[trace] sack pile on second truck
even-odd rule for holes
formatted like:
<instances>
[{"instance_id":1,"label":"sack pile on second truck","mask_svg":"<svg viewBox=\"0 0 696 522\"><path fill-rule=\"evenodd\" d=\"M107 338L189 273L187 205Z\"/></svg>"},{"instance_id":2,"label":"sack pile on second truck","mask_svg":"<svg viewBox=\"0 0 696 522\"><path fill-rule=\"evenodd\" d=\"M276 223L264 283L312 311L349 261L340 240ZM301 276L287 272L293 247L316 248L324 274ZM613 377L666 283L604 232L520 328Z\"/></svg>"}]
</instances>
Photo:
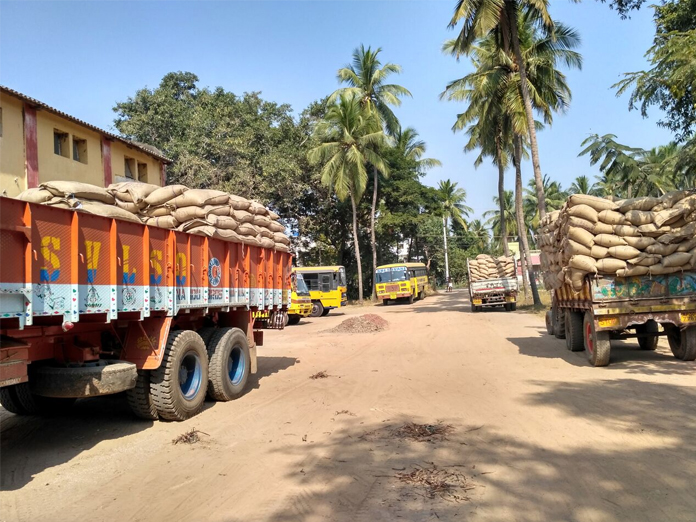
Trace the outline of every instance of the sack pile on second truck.
<instances>
[{"instance_id":1,"label":"sack pile on second truck","mask_svg":"<svg viewBox=\"0 0 696 522\"><path fill-rule=\"evenodd\" d=\"M106 189L85 183L69 181L54 181L41 184L39 188L27 189L16 198L26 201L82 211L98 215L128 220L154 226L229 240L284 252L289 252L290 239L284 234L285 226L278 222L279 216L259 203L218 190L206 189L190 189L182 185L171 185L163 187L139 182L125 182L113 184Z\"/></svg>"},{"instance_id":2,"label":"sack pile on second truck","mask_svg":"<svg viewBox=\"0 0 696 522\"><path fill-rule=\"evenodd\" d=\"M469 260L469 268L472 282L501 278L515 277L515 267L513 258L509 257L494 257L486 254L482 254L477 256L475 260Z\"/></svg>"},{"instance_id":3,"label":"sack pile on second truck","mask_svg":"<svg viewBox=\"0 0 696 522\"><path fill-rule=\"evenodd\" d=\"M567 283L578 293L582 288L585 275L597 274L621 277L669 274L696 268L696 189L668 193L659 198L645 197L615 201L593 196L578 194L571 196L561 210L549 213L542 222L538 237L541 252L541 262L545 285L549 289L555 289Z\"/></svg>"}]
</instances>

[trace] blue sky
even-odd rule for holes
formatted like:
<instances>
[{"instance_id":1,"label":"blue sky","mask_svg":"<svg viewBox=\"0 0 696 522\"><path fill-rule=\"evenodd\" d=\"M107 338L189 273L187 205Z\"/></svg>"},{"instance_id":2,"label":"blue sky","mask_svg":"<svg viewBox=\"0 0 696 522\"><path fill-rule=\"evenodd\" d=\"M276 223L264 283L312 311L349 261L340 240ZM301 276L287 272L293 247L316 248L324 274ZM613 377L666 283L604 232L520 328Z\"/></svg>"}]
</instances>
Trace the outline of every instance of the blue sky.
<instances>
[{"instance_id":1,"label":"blue sky","mask_svg":"<svg viewBox=\"0 0 696 522\"><path fill-rule=\"evenodd\" d=\"M467 189L469 203L478 215L493 207L492 197L497 193L497 170L488 163L474 169L475 153L463 154L464 136L453 134L450 129L462 105L439 101L438 96L448 82L471 71L467 59L458 62L440 52L442 42L454 34L446 28L455 0L407 1L333 1L99 2L14 2L0 1L0 82L102 128L113 130L113 105L145 86L155 87L165 73L178 70L194 72L200 79L200 86L221 86L233 92L260 91L265 99L291 104L298 114L307 105L337 88L336 70L349 62L352 50L362 43L383 48L382 59L400 64L404 71L397 80L414 94L396 111L403 125L415 127L428 145L428 155L440 159L444 165L426 174L425 183L432 185L448 177ZM651 9L646 8L623 21L605 4L587 0L580 4L556 0L550 6L552 17L576 28L582 37L583 70L567 72L574 99L567 114L557 115L553 126L538 135L542 170L567 188L577 175L597 175L585 157L577 158L581 141L590 133L615 133L621 142L634 146L651 147L669 142L671 134L655 125L660 113L654 111L649 120L627 109L627 96L618 99L610 87L624 72L646 68L644 57L654 34ZM532 177L531 165L525 165L525 179ZM509 172L507 186L512 189L514 172Z\"/></svg>"}]
</instances>

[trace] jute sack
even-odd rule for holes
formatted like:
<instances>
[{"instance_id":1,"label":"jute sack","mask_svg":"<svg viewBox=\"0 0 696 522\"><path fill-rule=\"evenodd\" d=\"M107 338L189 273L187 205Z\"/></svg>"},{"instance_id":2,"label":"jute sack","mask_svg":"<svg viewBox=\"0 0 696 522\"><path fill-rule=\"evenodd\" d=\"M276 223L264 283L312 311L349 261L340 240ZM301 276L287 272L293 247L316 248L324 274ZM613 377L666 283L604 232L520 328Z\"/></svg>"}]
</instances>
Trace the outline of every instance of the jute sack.
<instances>
[{"instance_id":1,"label":"jute sack","mask_svg":"<svg viewBox=\"0 0 696 522\"><path fill-rule=\"evenodd\" d=\"M682 271L682 267L667 267L661 264L660 264L649 267L649 271L650 275L666 275Z\"/></svg>"},{"instance_id":2,"label":"jute sack","mask_svg":"<svg viewBox=\"0 0 696 522\"><path fill-rule=\"evenodd\" d=\"M260 215L264 216L268 214L268 209L263 205L255 201L250 201L250 203L249 212L256 215Z\"/></svg>"},{"instance_id":3,"label":"jute sack","mask_svg":"<svg viewBox=\"0 0 696 522\"><path fill-rule=\"evenodd\" d=\"M598 272L605 274L615 274L618 270L625 269L627 265L626 261L609 257L596 261L596 267Z\"/></svg>"},{"instance_id":4,"label":"jute sack","mask_svg":"<svg viewBox=\"0 0 696 522\"><path fill-rule=\"evenodd\" d=\"M258 215L254 215L252 221L253 224L262 227L266 227L266 228L273 222L266 216Z\"/></svg>"},{"instance_id":5,"label":"jute sack","mask_svg":"<svg viewBox=\"0 0 696 522\"><path fill-rule=\"evenodd\" d=\"M81 210L88 213L110 218L116 218L138 223L141 223L140 219L133 214L114 205L105 204L98 202L81 200L81 205L77 209Z\"/></svg>"},{"instance_id":6,"label":"jute sack","mask_svg":"<svg viewBox=\"0 0 696 522\"><path fill-rule=\"evenodd\" d=\"M655 243L657 244L649 245L644 251L650 254L657 254L663 256L667 256L672 254L677 251L678 245L676 244L669 244Z\"/></svg>"},{"instance_id":7,"label":"jute sack","mask_svg":"<svg viewBox=\"0 0 696 522\"><path fill-rule=\"evenodd\" d=\"M155 207L151 207L144 210L142 212L145 216L150 217L159 217L164 216L172 214L171 213L170 209L165 206L159 206Z\"/></svg>"},{"instance_id":8,"label":"jute sack","mask_svg":"<svg viewBox=\"0 0 696 522\"><path fill-rule=\"evenodd\" d=\"M608 234L613 235L613 225L609 224L598 221L595 225L592 231L595 235L604 234Z\"/></svg>"},{"instance_id":9,"label":"jute sack","mask_svg":"<svg viewBox=\"0 0 696 522\"><path fill-rule=\"evenodd\" d=\"M260 240L256 238L258 237L252 236L240 236L240 242L248 245L255 246L261 246Z\"/></svg>"},{"instance_id":10,"label":"jute sack","mask_svg":"<svg viewBox=\"0 0 696 522\"><path fill-rule=\"evenodd\" d=\"M664 234L668 233L671 229L668 227L658 227L653 223L645 225L638 226L639 233L644 236L652 237L656 238Z\"/></svg>"},{"instance_id":11,"label":"jute sack","mask_svg":"<svg viewBox=\"0 0 696 522\"><path fill-rule=\"evenodd\" d=\"M135 203L124 201L117 199L115 201L116 206L133 214L138 214L142 208L141 205Z\"/></svg>"},{"instance_id":12,"label":"jute sack","mask_svg":"<svg viewBox=\"0 0 696 522\"><path fill-rule=\"evenodd\" d=\"M186 232L194 228L207 226L211 226L209 222L203 219L194 219L183 223L177 227L177 230Z\"/></svg>"},{"instance_id":13,"label":"jute sack","mask_svg":"<svg viewBox=\"0 0 696 522\"><path fill-rule=\"evenodd\" d=\"M567 228L580 228L588 231L589 232L593 233L595 227L595 223L579 217L570 216L567 220L566 225Z\"/></svg>"},{"instance_id":14,"label":"jute sack","mask_svg":"<svg viewBox=\"0 0 696 522\"><path fill-rule=\"evenodd\" d=\"M568 231L568 238L573 240L591 249L594 243L595 236L590 232L584 229L580 228L570 228Z\"/></svg>"},{"instance_id":15,"label":"jute sack","mask_svg":"<svg viewBox=\"0 0 696 522\"><path fill-rule=\"evenodd\" d=\"M667 256L662 259L662 265L666 267L680 267L690 265L692 258L691 254L687 252L676 252L672 254Z\"/></svg>"},{"instance_id":16,"label":"jute sack","mask_svg":"<svg viewBox=\"0 0 696 522\"><path fill-rule=\"evenodd\" d=\"M285 231L285 226L284 226L280 223L274 221L268 226L269 230L270 230L276 233L284 233Z\"/></svg>"},{"instance_id":17,"label":"jute sack","mask_svg":"<svg viewBox=\"0 0 696 522\"><path fill-rule=\"evenodd\" d=\"M692 194L682 199L673 205L674 208L685 209L687 213L692 212L696 209L696 195L691 190Z\"/></svg>"},{"instance_id":18,"label":"jute sack","mask_svg":"<svg viewBox=\"0 0 696 522\"><path fill-rule=\"evenodd\" d=\"M251 205L250 201L240 196L230 195L229 203L234 210L238 210L247 211Z\"/></svg>"},{"instance_id":19,"label":"jute sack","mask_svg":"<svg viewBox=\"0 0 696 522\"><path fill-rule=\"evenodd\" d=\"M246 223L240 223L235 231L240 235L248 237L256 237L258 234L258 228L253 225Z\"/></svg>"},{"instance_id":20,"label":"jute sack","mask_svg":"<svg viewBox=\"0 0 696 522\"><path fill-rule=\"evenodd\" d=\"M41 183L39 187L47 190L56 196L60 196L68 198L73 197L79 199L85 199L105 203L110 205L114 205L114 197L110 194L104 188L85 183L73 181L49 181L51 182Z\"/></svg>"},{"instance_id":21,"label":"jute sack","mask_svg":"<svg viewBox=\"0 0 696 522\"><path fill-rule=\"evenodd\" d=\"M590 256L594 258L599 260L604 258L608 256L608 248L600 245L594 244L591 250Z\"/></svg>"},{"instance_id":22,"label":"jute sack","mask_svg":"<svg viewBox=\"0 0 696 522\"><path fill-rule=\"evenodd\" d=\"M210 214L227 216L230 212L230 207L226 205L214 206L216 205L206 205L201 207L195 206L182 207L172 211L171 213L179 222L183 222L194 219L206 218Z\"/></svg>"},{"instance_id":23,"label":"jute sack","mask_svg":"<svg viewBox=\"0 0 696 522\"><path fill-rule=\"evenodd\" d=\"M49 201L55 197L54 194L47 190L42 188L30 188L17 195L16 199L28 202L35 203L43 203Z\"/></svg>"},{"instance_id":24,"label":"jute sack","mask_svg":"<svg viewBox=\"0 0 696 522\"><path fill-rule=\"evenodd\" d=\"M695 237L683 242L678 245L677 252L688 252L695 248L696 248L696 237Z\"/></svg>"},{"instance_id":25,"label":"jute sack","mask_svg":"<svg viewBox=\"0 0 696 522\"><path fill-rule=\"evenodd\" d=\"M260 241L260 246L264 248L271 248L271 249L275 247L275 242L271 239L265 237L259 236L256 238Z\"/></svg>"},{"instance_id":26,"label":"jute sack","mask_svg":"<svg viewBox=\"0 0 696 522\"><path fill-rule=\"evenodd\" d=\"M290 245L290 239L284 234L278 232L274 232L276 233L273 233L273 238L276 243L281 243L285 245Z\"/></svg>"},{"instance_id":27,"label":"jute sack","mask_svg":"<svg viewBox=\"0 0 696 522\"><path fill-rule=\"evenodd\" d=\"M587 273L597 273L597 268L596 261L591 257L583 255L575 255L570 259L569 264L570 267Z\"/></svg>"},{"instance_id":28,"label":"jute sack","mask_svg":"<svg viewBox=\"0 0 696 522\"><path fill-rule=\"evenodd\" d=\"M234 216L237 221L241 224L246 223L253 223L254 215L245 210L234 209Z\"/></svg>"},{"instance_id":29,"label":"jute sack","mask_svg":"<svg viewBox=\"0 0 696 522\"><path fill-rule=\"evenodd\" d=\"M594 237L594 243L601 246L608 248L616 246L628 245L624 239L620 237L615 235L605 234L600 234Z\"/></svg>"},{"instance_id":30,"label":"jute sack","mask_svg":"<svg viewBox=\"0 0 696 522\"><path fill-rule=\"evenodd\" d=\"M599 212L598 217L599 221L611 225L618 225L627 223L626 217L624 214L611 210L606 210Z\"/></svg>"},{"instance_id":31,"label":"jute sack","mask_svg":"<svg viewBox=\"0 0 696 522\"><path fill-rule=\"evenodd\" d=\"M639 250L643 250L652 244L656 243L656 239L649 237L633 237L629 236L623 238L626 243L630 246L635 248Z\"/></svg>"},{"instance_id":32,"label":"jute sack","mask_svg":"<svg viewBox=\"0 0 696 522\"><path fill-rule=\"evenodd\" d=\"M275 246L275 250L280 252L284 252L286 253L290 252L290 251L289 247L281 243L276 243Z\"/></svg>"},{"instance_id":33,"label":"jute sack","mask_svg":"<svg viewBox=\"0 0 696 522\"><path fill-rule=\"evenodd\" d=\"M186 231L192 234L201 235L209 237L214 237L216 232L215 226L207 225L199 225L201 226L191 227Z\"/></svg>"},{"instance_id":34,"label":"jute sack","mask_svg":"<svg viewBox=\"0 0 696 522\"><path fill-rule=\"evenodd\" d=\"M170 215L171 216L153 217L148 218L145 222L148 226L154 226L162 228L170 229L174 229L178 227L179 223L174 217Z\"/></svg>"},{"instance_id":35,"label":"jute sack","mask_svg":"<svg viewBox=\"0 0 696 522\"><path fill-rule=\"evenodd\" d=\"M270 210L268 210L268 216L270 219L275 221L279 219L280 217L278 214Z\"/></svg>"},{"instance_id":36,"label":"jute sack","mask_svg":"<svg viewBox=\"0 0 696 522\"><path fill-rule=\"evenodd\" d=\"M609 248L609 256L619 259L624 260L628 260L638 256L642 252L634 247L628 246L616 246Z\"/></svg>"},{"instance_id":37,"label":"jute sack","mask_svg":"<svg viewBox=\"0 0 696 522\"><path fill-rule=\"evenodd\" d=\"M642 254L628 261L631 265L642 266L652 266L661 263L662 256L655 254L640 253Z\"/></svg>"},{"instance_id":38,"label":"jute sack","mask_svg":"<svg viewBox=\"0 0 696 522\"><path fill-rule=\"evenodd\" d=\"M242 238L235 231L228 229L224 229L216 228L214 233L214 237L222 239L229 241L240 242Z\"/></svg>"},{"instance_id":39,"label":"jute sack","mask_svg":"<svg viewBox=\"0 0 696 522\"><path fill-rule=\"evenodd\" d=\"M654 221L654 216L653 212L649 211L631 210L626 213L626 219L633 225L638 226L650 223Z\"/></svg>"},{"instance_id":40,"label":"jute sack","mask_svg":"<svg viewBox=\"0 0 696 522\"><path fill-rule=\"evenodd\" d=\"M645 275L649 273L649 267L645 266L632 266L625 269L618 270L615 274L619 277L633 277Z\"/></svg>"},{"instance_id":41,"label":"jute sack","mask_svg":"<svg viewBox=\"0 0 696 522\"><path fill-rule=\"evenodd\" d=\"M685 213L686 209L682 208L673 208L664 210L655 214L654 222L657 227L661 227L664 225L669 224L675 221L681 217Z\"/></svg>"},{"instance_id":42,"label":"jute sack","mask_svg":"<svg viewBox=\"0 0 696 522\"><path fill-rule=\"evenodd\" d=\"M107 191L116 198L116 200L138 204L145 204L145 199L153 192L159 188L161 188L156 185L133 181L125 182L112 184L107 187Z\"/></svg>"},{"instance_id":43,"label":"jute sack","mask_svg":"<svg viewBox=\"0 0 696 522\"><path fill-rule=\"evenodd\" d=\"M258 235L264 238L271 239L273 239L273 232L272 232L268 229L264 227L257 227L258 229Z\"/></svg>"},{"instance_id":44,"label":"jute sack","mask_svg":"<svg viewBox=\"0 0 696 522\"><path fill-rule=\"evenodd\" d=\"M209 214L206 219L212 225L219 229L232 230L236 230L239 225L237 221L233 218L229 216L222 216L213 214Z\"/></svg>"},{"instance_id":45,"label":"jute sack","mask_svg":"<svg viewBox=\"0 0 696 522\"><path fill-rule=\"evenodd\" d=\"M585 246L570 239L565 241L564 252L569 260L573 255L582 255L591 257L591 249Z\"/></svg>"},{"instance_id":46,"label":"jute sack","mask_svg":"<svg viewBox=\"0 0 696 522\"><path fill-rule=\"evenodd\" d=\"M637 227L630 225L614 225L614 233L618 236L623 237L627 237L631 236L633 237L637 237L641 235Z\"/></svg>"},{"instance_id":47,"label":"jute sack","mask_svg":"<svg viewBox=\"0 0 696 522\"><path fill-rule=\"evenodd\" d=\"M685 190L669 192L665 194L660 198L660 202L665 205L665 208L670 208L688 196L694 194L694 190L693 189L689 190Z\"/></svg>"},{"instance_id":48,"label":"jute sack","mask_svg":"<svg viewBox=\"0 0 696 522\"><path fill-rule=\"evenodd\" d=\"M570 216L581 218L591 222L596 223L598 219L598 214L596 210L588 205L584 204L580 204L569 208L567 213Z\"/></svg>"},{"instance_id":49,"label":"jute sack","mask_svg":"<svg viewBox=\"0 0 696 522\"><path fill-rule=\"evenodd\" d=\"M221 191L210 189L195 189L189 190L165 203L173 209L192 206L199 206L212 205L216 206L223 205L229 205L230 199L229 194Z\"/></svg>"},{"instance_id":50,"label":"jute sack","mask_svg":"<svg viewBox=\"0 0 696 522\"><path fill-rule=\"evenodd\" d=\"M567 203L569 207L575 206L583 204L590 206L598 212L605 210L614 210L618 208L616 204L610 200L594 196L579 194L575 194L569 198Z\"/></svg>"},{"instance_id":51,"label":"jute sack","mask_svg":"<svg viewBox=\"0 0 696 522\"><path fill-rule=\"evenodd\" d=\"M684 221L688 223L692 222L696 222L696 209L694 212L693 210L690 214L686 215L683 217Z\"/></svg>"},{"instance_id":52,"label":"jute sack","mask_svg":"<svg viewBox=\"0 0 696 522\"><path fill-rule=\"evenodd\" d=\"M566 274L566 281L570 284L572 289L576 292L580 292L583 286L586 273L580 270L570 269Z\"/></svg>"},{"instance_id":53,"label":"jute sack","mask_svg":"<svg viewBox=\"0 0 696 522\"><path fill-rule=\"evenodd\" d=\"M619 212L624 214L629 211L634 210L648 211L657 205L661 201L657 198L651 197L638 197L638 198L625 199L619 208Z\"/></svg>"},{"instance_id":54,"label":"jute sack","mask_svg":"<svg viewBox=\"0 0 696 522\"><path fill-rule=\"evenodd\" d=\"M145 203L149 206L160 206L179 196L190 189L183 185L169 185L167 186L156 189L145 198Z\"/></svg>"}]
</instances>

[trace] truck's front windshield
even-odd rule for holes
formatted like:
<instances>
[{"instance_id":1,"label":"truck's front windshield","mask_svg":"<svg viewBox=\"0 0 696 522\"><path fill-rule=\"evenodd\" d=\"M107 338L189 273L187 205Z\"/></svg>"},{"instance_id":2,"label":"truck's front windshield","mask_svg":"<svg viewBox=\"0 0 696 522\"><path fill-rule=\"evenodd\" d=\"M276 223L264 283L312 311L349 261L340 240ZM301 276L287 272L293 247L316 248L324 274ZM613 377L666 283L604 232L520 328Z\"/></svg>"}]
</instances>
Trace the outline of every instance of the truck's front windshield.
<instances>
[{"instance_id":1,"label":"truck's front windshield","mask_svg":"<svg viewBox=\"0 0 696 522\"><path fill-rule=\"evenodd\" d=\"M338 285L342 287L346 287L346 278L345 269L344 267L340 267L338 271Z\"/></svg>"},{"instance_id":2,"label":"truck's front windshield","mask_svg":"<svg viewBox=\"0 0 696 522\"><path fill-rule=\"evenodd\" d=\"M298 273L296 275L296 292L298 296L310 296L309 290L303 278L302 274Z\"/></svg>"}]
</instances>

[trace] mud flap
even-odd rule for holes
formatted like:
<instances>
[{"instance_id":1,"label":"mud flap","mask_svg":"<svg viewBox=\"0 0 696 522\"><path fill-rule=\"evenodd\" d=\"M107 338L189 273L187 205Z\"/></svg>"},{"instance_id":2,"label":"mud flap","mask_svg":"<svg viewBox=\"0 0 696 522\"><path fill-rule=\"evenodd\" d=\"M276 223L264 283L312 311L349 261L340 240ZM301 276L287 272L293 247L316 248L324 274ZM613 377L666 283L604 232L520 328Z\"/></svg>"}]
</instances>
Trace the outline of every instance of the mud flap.
<instances>
[{"instance_id":1,"label":"mud flap","mask_svg":"<svg viewBox=\"0 0 696 522\"><path fill-rule=\"evenodd\" d=\"M146 318L141 321L131 321L129 325L121 359L135 363L138 369L150 370L158 368L162 360L168 337L172 320L171 316L165 317L152 317Z\"/></svg>"}]
</instances>

